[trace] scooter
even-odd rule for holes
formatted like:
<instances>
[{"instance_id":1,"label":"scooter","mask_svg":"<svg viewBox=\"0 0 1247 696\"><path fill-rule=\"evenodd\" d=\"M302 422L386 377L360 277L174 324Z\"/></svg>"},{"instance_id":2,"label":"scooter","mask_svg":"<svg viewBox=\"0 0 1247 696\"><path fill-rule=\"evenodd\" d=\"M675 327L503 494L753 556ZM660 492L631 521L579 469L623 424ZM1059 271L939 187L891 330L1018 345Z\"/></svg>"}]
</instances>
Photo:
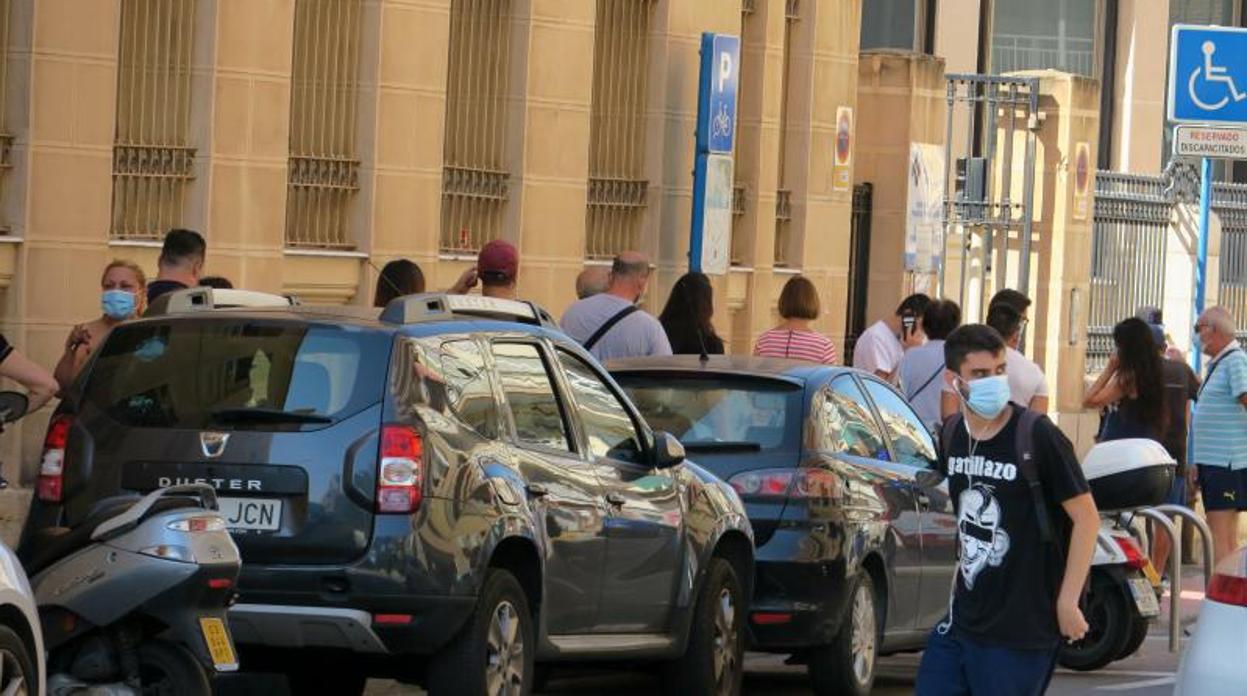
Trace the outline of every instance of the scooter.
<instances>
[{"instance_id":1,"label":"scooter","mask_svg":"<svg viewBox=\"0 0 1247 696\"><path fill-rule=\"evenodd\" d=\"M1160 608L1156 589L1159 585L1159 577L1131 531L1129 513L1107 513L1101 515L1101 524L1093 557L1087 591L1081 603L1082 612L1090 627L1084 639L1062 645L1058 660L1059 664L1069 669L1084 671L1097 670L1114 661L1126 658L1138 651L1146 638L1151 621L1160 614Z\"/></svg>"},{"instance_id":2,"label":"scooter","mask_svg":"<svg viewBox=\"0 0 1247 696\"><path fill-rule=\"evenodd\" d=\"M234 601L241 559L217 506L215 491L207 484L189 484L160 489L142 497L128 496L102 500L77 527L44 529L31 536L24 548L30 552L23 560L30 575L48 651L49 695L134 696L157 694L208 696L215 673L236 671L239 663L226 618L227 607Z\"/></svg>"}]
</instances>

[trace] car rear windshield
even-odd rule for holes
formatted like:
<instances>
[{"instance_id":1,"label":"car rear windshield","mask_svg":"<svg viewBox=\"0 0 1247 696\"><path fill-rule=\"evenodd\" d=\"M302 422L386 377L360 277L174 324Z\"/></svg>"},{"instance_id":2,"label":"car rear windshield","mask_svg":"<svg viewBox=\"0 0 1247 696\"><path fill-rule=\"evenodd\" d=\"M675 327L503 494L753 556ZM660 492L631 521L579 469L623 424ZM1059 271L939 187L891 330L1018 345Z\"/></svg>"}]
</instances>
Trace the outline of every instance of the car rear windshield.
<instances>
[{"instance_id":1,"label":"car rear windshield","mask_svg":"<svg viewBox=\"0 0 1247 696\"><path fill-rule=\"evenodd\" d=\"M347 326L313 325L296 321L233 319L201 319L138 323L113 329L93 364L84 387L84 399L123 425L156 428L292 430L318 428L355 414L382 399L391 340L385 333Z\"/></svg>"},{"instance_id":2,"label":"car rear windshield","mask_svg":"<svg viewBox=\"0 0 1247 696\"><path fill-rule=\"evenodd\" d=\"M652 427L675 435L687 448L710 451L791 449L799 447L800 422L802 414L801 387L780 380L724 375L703 375L616 373L615 377Z\"/></svg>"}]
</instances>

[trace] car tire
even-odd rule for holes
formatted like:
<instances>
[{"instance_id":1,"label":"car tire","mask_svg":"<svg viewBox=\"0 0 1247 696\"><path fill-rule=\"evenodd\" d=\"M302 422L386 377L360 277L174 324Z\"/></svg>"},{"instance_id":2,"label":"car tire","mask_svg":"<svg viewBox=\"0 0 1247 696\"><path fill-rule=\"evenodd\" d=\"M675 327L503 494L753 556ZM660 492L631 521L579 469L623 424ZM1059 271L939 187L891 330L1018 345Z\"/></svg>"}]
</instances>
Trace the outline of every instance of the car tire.
<instances>
[{"instance_id":1,"label":"car tire","mask_svg":"<svg viewBox=\"0 0 1247 696\"><path fill-rule=\"evenodd\" d=\"M39 680L29 648L17 633L7 626L0 626L0 662L2 666L0 673L0 693L37 693Z\"/></svg>"},{"instance_id":2,"label":"car tire","mask_svg":"<svg viewBox=\"0 0 1247 696\"><path fill-rule=\"evenodd\" d=\"M1089 629L1085 637L1073 643L1062 643L1057 661L1061 666L1078 671L1092 671L1100 669L1119 658L1131 636L1133 613L1121 588L1114 579L1093 569L1091 582L1086 596L1080 604Z\"/></svg>"},{"instance_id":3,"label":"car tire","mask_svg":"<svg viewBox=\"0 0 1247 696\"><path fill-rule=\"evenodd\" d=\"M712 558L696 603L687 645L683 656L669 665L667 683L669 693L685 696L739 696L743 679L743 662L745 642L745 599L741 583L731 563L722 558Z\"/></svg>"},{"instance_id":4,"label":"car tire","mask_svg":"<svg viewBox=\"0 0 1247 696\"><path fill-rule=\"evenodd\" d=\"M153 640L140 644L137 650L138 656L140 680L144 693L163 694L173 694L189 696L209 696L212 692L208 675L205 669L187 649L179 645L159 640Z\"/></svg>"},{"instance_id":5,"label":"car tire","mask_svg":"<svg viewBox=\"0 0 1247 696\"><path fill-rule=\"evenodd\" d=\"M535 632L526 595L514 575L503 569L493 568L488 573L474 613L462 631L430 662L427 687L431 696L527 696L532 693L534 678Z\"/></svg>"},{"instance_id":6,"label":"car tire","mask_svg":"<svg viewBox=\"0 0 1247 696\"><path fill-rule=\"evenodd\" d=\"M866 571L860 571L851 585L848 613L841 625L840 631L830 644L814 648L809 655L808 673L813 691L819 696L867 696L872 689L882 632L882 613L872 579Z\"/></svg>"}]
</instances>

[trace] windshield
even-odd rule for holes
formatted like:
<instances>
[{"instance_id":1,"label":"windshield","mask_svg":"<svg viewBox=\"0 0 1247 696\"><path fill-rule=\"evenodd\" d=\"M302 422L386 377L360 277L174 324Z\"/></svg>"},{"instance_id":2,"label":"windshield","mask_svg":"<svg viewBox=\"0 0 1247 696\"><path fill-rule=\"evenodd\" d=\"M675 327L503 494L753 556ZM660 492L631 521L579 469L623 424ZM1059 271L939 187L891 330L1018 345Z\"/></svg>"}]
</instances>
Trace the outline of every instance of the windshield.
<instances>
[{"instance_id":1,"label":"windshield","mask_svg":"<svg viewBox=\"0 0 1247 696\"><path fill-rule=\"evenodd\" d=\"M762 378L723 376L648 375L620 373L614 376L653 428L671 433L688 448L730 449L732 445L749 445L761 450L799 447L802 387L784 382Z\"/></svg>"},{"instance_id":2,"label":"windshield","mask_svg":"<svg viewBox=\"0 0 1247 696\"><path fill-rule=\"evenodd\" d=\"M381 400L391 337L374 331L291 322L232 319L220 321L210 320L150 322L118 327L111 333L94 362L84 388L84 399L123 425L154 428L295 430L316 428L352 415Z\"/></svg>"}]
</instances>

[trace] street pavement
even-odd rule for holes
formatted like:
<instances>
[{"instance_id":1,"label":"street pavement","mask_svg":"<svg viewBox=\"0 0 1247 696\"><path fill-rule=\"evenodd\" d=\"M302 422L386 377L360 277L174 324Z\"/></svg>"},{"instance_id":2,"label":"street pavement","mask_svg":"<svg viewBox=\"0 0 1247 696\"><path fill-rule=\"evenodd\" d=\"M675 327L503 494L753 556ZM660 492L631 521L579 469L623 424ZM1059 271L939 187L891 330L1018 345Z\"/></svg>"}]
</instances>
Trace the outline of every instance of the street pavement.
<instances>
[{"instance_id":1,"label":"street pavement","mask_svg":"<svg viewBox=\"0 0 1247 696\"><path fill-rule=\"evenodd\" d=\"M1148 638L1138 653L1096 672L1081 673L1059 668L1047 694L1055 696L1082 694L1129 694L1133 696L1169 696L1173 692L1180 656L1168 652L1168 596L1162 602L1162 616L1154 622ZM590 666L557 670L544 694L564 696L622 696L626 694L657 693L660 687L653 670L608 670ZM750 653L746 659L745 694L765 694L769 696L804 696L810 694L803 667L784 665L784 656ZM921 654L907 654L881 658L874 693L883 696L897 696L912 693ZM1189 568L1185 571L1181 602L1182 624L1196 632L1195 622L1203 595L1203 581L1197 570ZM367 692L368 696L414 696L425 693L418 688L389 681L371 680ZM1183 637L1183 648L1190 638Z\"/></svg>"}]
</instances>

